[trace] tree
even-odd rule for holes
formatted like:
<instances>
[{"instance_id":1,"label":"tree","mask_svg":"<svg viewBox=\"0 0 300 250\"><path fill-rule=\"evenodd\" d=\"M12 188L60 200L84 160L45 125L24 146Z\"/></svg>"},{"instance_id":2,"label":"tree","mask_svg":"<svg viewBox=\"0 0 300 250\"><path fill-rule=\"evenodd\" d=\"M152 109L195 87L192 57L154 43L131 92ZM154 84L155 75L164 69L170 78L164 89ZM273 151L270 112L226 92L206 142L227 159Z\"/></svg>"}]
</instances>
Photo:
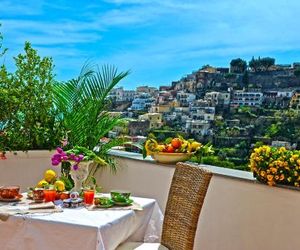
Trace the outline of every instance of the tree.
<instances>
[{"instance_id":1,"label":"tree","mask_svg":"<svg viewBox=\"0 0 300 250\"><path fill-rule=\"evenodd\" d=\"M262 70L267 71L268 71L271 66L275 65L275 59L270 57L263 57L265 58L261 58L260 62L262 69Z\"/></svg>"},{"instance_id":2,"label":"tree","mask_svg":"<svg viewBox=\"0 0 300 250\"><path fill-rule=\"evenodd\" d=\"M242 58L239 58L231 60L230 65L230 72L233 73L241 73L245 72L245 71L247 68L247 62L241 59Z\"/></svg>"},{"instance_id":3,"label":"tree","mask_svg":"<svg viewBox=\"0 0 300 250\"><path fill-rule=\"evenodd\" d=\"M8 48L3 48L3 36L0 30L0 58L6 53L7 49ZM1 24L0 22L0 29L2 25Z\"/></svg>"},{"instance_id":4,"label":"tree","mask_svg":"<svg viewBox=\"0 0 300 250\"><path fill-rule=\"evenodd\" d=\"M7 149L16 150L43 149L50 149L56 146L59 142L59 128L55 126L55 116L52 101L52 96L53 66L52 59L48 57L41 58L38 54L36 50L32 48L30 43L26 42L24 48L25 54L20 54L14 58L16 67L15 73L9 73L4 65L2 67L0 71L0 97L1 109L0 124L2 124L2 128L5 132L6 138L4 143Z\"/></svg>"},{"instance_id":5,"label":"tree","mask_svg":"<svg viewBox=\"0 0 300 250\"><path fill-rule=\"evenodd\" d=\"M256 72L260 71L261 66L260 63L260 57L257 59L256 60L253 56L252 58L249 62L249 67L250 67L252 71Z\"/></svg>"},{"instance_id":6,"label":"tree","mask_svg":"<svg viewBox=\"0 0 300 250\"><path fill-rule=\"evenodd\" d=\"M275 59L270 57L266 57L262 58L258 57L258 59L255 59L253 56L250 62L249 60L249 67L255 72L268 71L271 66L275 65Z\"/></svg>"}]
</instances>

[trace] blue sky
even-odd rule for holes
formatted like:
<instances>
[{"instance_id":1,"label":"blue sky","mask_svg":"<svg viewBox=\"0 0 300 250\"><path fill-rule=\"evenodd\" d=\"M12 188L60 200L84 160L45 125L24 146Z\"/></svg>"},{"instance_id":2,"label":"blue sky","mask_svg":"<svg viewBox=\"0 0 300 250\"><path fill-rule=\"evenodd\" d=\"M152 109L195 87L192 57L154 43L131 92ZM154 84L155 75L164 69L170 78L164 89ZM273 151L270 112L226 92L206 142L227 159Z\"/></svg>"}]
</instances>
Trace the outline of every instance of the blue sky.
<instances>
[{"instance_id":1,"label":"blue sky","mask_svg":"<svg viewBox=\"0 0 300 250\"><path fill-rule=\"evenodd\" d=\"M128 89L132 89L139 85L146 84L152 86L167 85L205 64L210 64L216 66L228 66L231 59L239 57L248 60L253 56L270 56L275 57L277 63L290 63L294 61L300 61L300 35L299 31L300 17L299 13L300 5L300 0L246 0L184 0L117 0L89 1L79 0L75 1L43 0L0 0L0 20L4 37L4 44L9 50L5 58L5 63L13 70L13 62L12 57L21 52L25 41L30 41L34 48L38 49L40 55L53 57L57 80L67 80L78 75L82 66L86 60L91 60L99 64L109 63L117 66L119 70L131 70L131 74L120 84Z\"/></svg>"}]
</instances>

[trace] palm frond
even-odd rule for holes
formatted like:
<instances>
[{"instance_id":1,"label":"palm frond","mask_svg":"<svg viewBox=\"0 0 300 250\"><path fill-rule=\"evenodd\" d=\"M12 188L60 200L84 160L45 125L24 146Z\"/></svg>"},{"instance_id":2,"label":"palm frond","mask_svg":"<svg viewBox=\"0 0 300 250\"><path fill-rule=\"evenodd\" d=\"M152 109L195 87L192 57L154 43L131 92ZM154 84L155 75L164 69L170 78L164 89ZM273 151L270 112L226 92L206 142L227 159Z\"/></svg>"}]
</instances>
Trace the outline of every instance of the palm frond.
<instances>
[{"instance_id":1,"label":"palm frond","mask_svg":"<svg viewBox=\"0 0 300 250\"><path fill-rule=\"evenodd\" d=\"M54 103L62 118L66 130L71 132L68 135L70 142L74 145L81 145L93 149L98 143L100 138L106 135L114 126L118 125L123 121L119 117L115 117L110 115L107 110L107 98L111 90L125 77L129 74L129 71L118 73L117 69L113 66L105 65L100 68L95 69L94 65L86 63L83 67L79 76L78 77L67 82L59 83L55 83L53 87L54 91Z\"/></svg>"}]
</instances>

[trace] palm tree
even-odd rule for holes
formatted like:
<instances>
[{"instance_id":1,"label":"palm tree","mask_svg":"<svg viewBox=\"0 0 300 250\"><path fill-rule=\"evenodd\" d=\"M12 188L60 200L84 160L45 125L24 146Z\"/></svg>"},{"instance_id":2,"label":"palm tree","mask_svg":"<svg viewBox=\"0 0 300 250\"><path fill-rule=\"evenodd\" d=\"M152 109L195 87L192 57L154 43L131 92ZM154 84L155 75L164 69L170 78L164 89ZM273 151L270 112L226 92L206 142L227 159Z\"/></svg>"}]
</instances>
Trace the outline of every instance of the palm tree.
<instances>
[{"instance_id":1,"label":"palm tree","mask_svg":"<svg viewBox=\"0 0 300 250\"><path fill-rule=\"evenodd\" d=\"M57 117L61 125L65 130L70 146L80 145L93 151L99 144L99 139L103 137L116 126L124 122L119 116L113 116L108 112L109 102L108 96L111 90L125 77L129 74L129 71L118 73L114 66L105 65L100 68L87 62L83 67L80 74L77 78L66 82L59 83L54 83L53 90L54 94L53 98L55 107L58 113ZM121 140L114 140L97 152L99 156L108 162L112 162L107 152L111 147L119 144ZM99 166L97 166L90 171L90 175L96 172ZM115 170L115 164L107 164L114 170Z\"/></svg>"}]
</instances>

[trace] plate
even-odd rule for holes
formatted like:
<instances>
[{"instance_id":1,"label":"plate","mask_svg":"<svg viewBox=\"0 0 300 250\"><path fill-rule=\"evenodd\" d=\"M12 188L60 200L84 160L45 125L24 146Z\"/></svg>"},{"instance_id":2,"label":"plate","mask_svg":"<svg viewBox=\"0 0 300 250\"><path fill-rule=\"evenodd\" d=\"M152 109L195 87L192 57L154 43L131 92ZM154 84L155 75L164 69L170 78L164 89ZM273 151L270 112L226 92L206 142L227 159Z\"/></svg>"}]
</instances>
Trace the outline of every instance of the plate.
<instances>
[{"instance_id":1,"label":"plate","mask_svg":"<svg viewBox=\"0 0 300 250\"><path fill-rule=\"evenodd\" d=\"M120 206L127 206L132 205L133 201L132 199L129 199L125 202L120 202L114 201L115 205Z\"/></svg>"},{"instance_id":2,"label":"plate","mask_svg":"<svg viewBox=\"0 0 300 250\"><path fill-rule=\"evenodd\" d=\"M109 203L111 204L102 205L99 204L94 206L97 208L109 208L115 205L113 204L115 203Z\"/></svg>"},{"instance_id":3,"label":"plate","mask_svg":"<svg viewBox=\"0 0 300 250\"><path fill-rule=\"evenodd\" d=\"M106 197L98 197L100 198L96 198L94 202L94 204L97 200L98 203L97 199L101 201L101 200L107 204L96 204L95 203L95 207L100 208L107 208L111 207L116 203L113 200Z\"/></svg>"},{"instance_id":4,"label":"plate","mask_svg":"<svg viewBox=\"0 0 300 250\"><path fill-rule=\"evenodd\" d=\"M3 202L12 202L21 201L21 198L24 196L20 194L17 196L17 197L9 199L1 198L0 196L0 201Z\"/></svg>"}]
</instances>

